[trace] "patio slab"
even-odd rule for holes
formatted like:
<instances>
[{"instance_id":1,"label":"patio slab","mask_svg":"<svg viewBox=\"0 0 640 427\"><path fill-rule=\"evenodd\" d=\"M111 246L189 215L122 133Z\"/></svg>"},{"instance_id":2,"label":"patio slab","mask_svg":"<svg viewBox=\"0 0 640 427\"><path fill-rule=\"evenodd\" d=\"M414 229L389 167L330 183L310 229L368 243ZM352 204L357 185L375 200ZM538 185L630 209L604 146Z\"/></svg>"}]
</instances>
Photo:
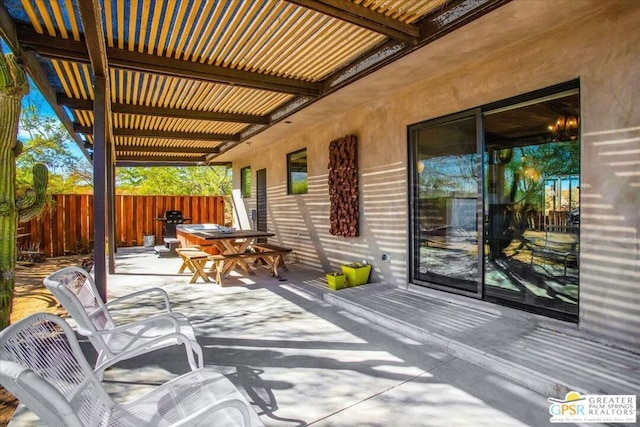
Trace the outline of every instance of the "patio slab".
<instances>
[{"instance_id":1,"label":"patio slab","mask_svg":"<svg viewBox=\"0 0 640 427\"><path fill-rule=\"evenodd\" d=\"M174 309L190 317L204 352L205 365L216 369L228 376L245 394L267 426L329 426L548 425L549 419L547 397L493 371L461 359L440 346L407 336L327 302L325 294L334 296L351 295L355 298L369 286L334 292L328 290L323 273L293 265L283 275L285 280L271 277L261 268L255 276L232 275L222 288L214 283L187 284L191 274L177 274L180 259L159 259L149 250L123 248L117 253L117 274L109 276L108 294L113 298L145 287L160 286L168 292ZM127 400L188 370L183 348L175 346L122 362L105 373L105 384L116 400ZM38 425L31 414L22 408L9 426ZM443 317L439 322L441 330L452 334L461 330ZM85 341L82 345L90 359L96 356L89 344ZM127 314L132 318L145 313L145 309L138 308Z\"/></svg>"}]
</instances>

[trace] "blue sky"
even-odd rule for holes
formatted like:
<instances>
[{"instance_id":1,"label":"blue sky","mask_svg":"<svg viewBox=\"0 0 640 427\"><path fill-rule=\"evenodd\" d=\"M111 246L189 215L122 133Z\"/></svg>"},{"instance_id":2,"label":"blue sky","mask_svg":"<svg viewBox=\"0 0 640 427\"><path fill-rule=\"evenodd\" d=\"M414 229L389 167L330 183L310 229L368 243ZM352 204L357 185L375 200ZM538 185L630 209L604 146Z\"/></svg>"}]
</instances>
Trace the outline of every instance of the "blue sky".
<instances>
[{"instance_id":1,"label":"blue sky","mask_svg":"<svg viewBox=\"0 0 640 427\"><path fill-rule=\"evenodd\" d=\"M29 77L29 83L30 89L29 94L24 97L22 101L23 106L30 104L36 105L38 108L38 112L43 115L52 117L59 122L58 118L46 100L33 81ZM74 155L84 159L85 156L75 142L69 136L69 141L66 143ZM24 141L29 138L29 134L25 132L19 127L18 134L18 139ZM5 42L0 38L2 53L7 53L11 51Z\"/></svg>"},{"instance_id":2,"label":"blue sky","mask_svg":"<svg viewBox=\"0 0 640 427\"><path fill-rule=\"evenodd\" d=\"M23 98L22 103L23 107L30 104L36 105L38 109L38 113L44 116L49 116L60 122L53 110L37 87L33 81L29 77L30 92ZM83 153L73 139L70 136L66 144L74 155L80 158L84 159L85 157ZM29 134L24 131L19 126L18 135L18 139L24 141L29 138Z\"/></svg>"}]
</instances>

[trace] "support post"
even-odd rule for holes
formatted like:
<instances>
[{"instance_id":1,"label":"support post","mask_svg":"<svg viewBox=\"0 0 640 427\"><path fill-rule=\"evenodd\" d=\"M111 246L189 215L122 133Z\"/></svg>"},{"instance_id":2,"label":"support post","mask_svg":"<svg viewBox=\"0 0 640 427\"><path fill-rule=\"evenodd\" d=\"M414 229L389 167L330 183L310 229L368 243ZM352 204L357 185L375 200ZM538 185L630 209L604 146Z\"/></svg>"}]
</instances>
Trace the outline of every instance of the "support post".
<instances>
[{"instance_id":1,"label":"support post","mask_svg":"<svg viewBox=\"0 0 640 427\"><path fill-rule=\"evenodd\" d=\"M106 208L107 194L106 188L107 176L107 129L106 125L108 120L106 112L107 90L105 77L95 75L94 102L94 150L93 154L94 186L93 208L94 212L94 277L97 289L103 301L107 302L106 258L108 243Z\"/></svg>"}]
</instances>

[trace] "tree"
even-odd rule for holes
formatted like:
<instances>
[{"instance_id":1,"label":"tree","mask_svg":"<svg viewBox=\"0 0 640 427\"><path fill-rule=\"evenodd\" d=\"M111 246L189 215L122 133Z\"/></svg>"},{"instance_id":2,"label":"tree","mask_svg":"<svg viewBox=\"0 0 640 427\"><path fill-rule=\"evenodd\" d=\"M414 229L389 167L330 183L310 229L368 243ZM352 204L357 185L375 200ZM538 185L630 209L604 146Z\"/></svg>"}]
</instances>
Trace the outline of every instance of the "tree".
<instances>
[{"instance_id":1,"label":"tree","mask_svg":"<svg viewBox=\"0 0 640 427\"><path fill-rule=\"evenodd\" d=\"M50 171L49 194L91 192L92 184L92 174L91 165L85 158L75 155L69 147L72 142L66 129L55 116L44 114L44 109L41 101L33 97L29 96L26 103L23 107L20 119L20 133L23 140L23 153L16 161L16 184L18 193L25 188L30 179L31 170L34 164L39 163L45 164Z\"/></svg>"},{"instance_id":2,"label":"tree","mask_svg":"<svg viewBox=\"0 0 640 427\"><path fill-rule=\"evenodd\" d=\"M229 171L226 167L218 166L198 166L196 167L152 167L118 168L116 173L118 192L122 194L151 195L229 195L231 191L231 176Z\"/></svg>"},{"instance_id":3,"label":"tree","mask_svg":"<svg viewBox=\"0 0 640 427\"><path fill-rule=\"evenodd\" d=\"M45 203L48 174L46 166L40 163L33 165L33 187L24 191L21 197L16 198L15 186L16 182L16 158L21 154L22 145L17 139L17 132L22 98L29 90L28 82L24 70L19 66L15 57L10 54L5 55L0 52L0 175L3 179L0 185L0 329L4 328L9 324L15 283L15 276L17 229L18 222L27 221L40 212Z\"/></svg>"}]
</instances>

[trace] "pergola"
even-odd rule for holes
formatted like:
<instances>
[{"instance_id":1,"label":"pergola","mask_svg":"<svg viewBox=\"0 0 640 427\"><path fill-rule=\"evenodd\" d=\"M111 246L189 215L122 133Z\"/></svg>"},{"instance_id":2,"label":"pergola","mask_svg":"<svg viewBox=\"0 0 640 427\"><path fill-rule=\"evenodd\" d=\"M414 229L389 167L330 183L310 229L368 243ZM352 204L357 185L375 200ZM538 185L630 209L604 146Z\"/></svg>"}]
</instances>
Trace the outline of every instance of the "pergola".
<instances>
[{"instance_id":1,"label":"pergola","mask_svg":"<svg viewBox=\"0 0 640 427\"><path fill-rule=\"evenodd\" d=\"M210 1L188 0L3 0L0 4L0 33L94 167L95 267L96 282L106 296L106 268L114 269L113 254L107 264L106 241L113 240L113 219L116 166L187 165L216 164L217 157L268 128L287 120L288 116L504 4L510 0L238 0Z\"/></svg>"}]
</instances>

